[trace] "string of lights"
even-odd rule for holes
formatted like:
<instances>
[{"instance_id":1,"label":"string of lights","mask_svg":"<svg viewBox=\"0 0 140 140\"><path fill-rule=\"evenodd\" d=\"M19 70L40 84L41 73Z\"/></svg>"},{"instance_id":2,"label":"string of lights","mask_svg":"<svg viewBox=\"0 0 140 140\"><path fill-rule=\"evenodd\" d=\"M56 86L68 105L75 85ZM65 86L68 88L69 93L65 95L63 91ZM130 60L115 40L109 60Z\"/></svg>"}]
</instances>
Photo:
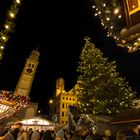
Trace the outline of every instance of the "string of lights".
<instances>
[{"instance_id":1,"label":"string of lights","mask_svg":"<svg viewBox=\"0 0 140 140\"><path fill-rule=\"evenodd\" d=\"M22 109L27 108L30 103L30 98L27 96L22 96L16 93L14 93L11 91L5 91L1 90L0 93L0 120L4 118L9 117L16 113Z\"/></svg>"},{"instance_id":2,"label":"string of lights","mask_svg":"<svg viewBox=\"0 0 140 140\"><path fill-rule=\"evenodd\" d=\"M98 16L101 22L101 25L105 28L103 29L107 29L107 37L112 37L115 41L118 46L127 48L128 50L128 52L132 52L136 51L140 49L140 35L138 29L139 28L134 26L132 27L127 27L126 15L126 12L125 12L128 8L129 7L125 7L123 1L118 1L114 0L110 1L104 0L96 0L94 1L96 2L92 3L92 7L94 10L94 15L95 17ZM133 8L135 8L135 3L132 4L128 6L130 6ZM127 16L131 16L127 13L128 14ZM128 36L126 35L127 33L128 35ZM131 31L131 35L130 33Z\"/></svg>"},{"instance_id":3,"label":"string of lights","mask_svg":"<svg viewBox=\"0 0 140 140\"><path fill-rule=\"evenodd\" d=\"M2 28L0 32L0 60L2 60L2 55L3 57L4 50L6 46L6 44L9 38L10 34L13 30L15 26L15 21L17 14L19 10L19 8L21 4L21 0L13 0L13 2L9 10L8 10L6 19Z\"/></svg>"}]
</instances>

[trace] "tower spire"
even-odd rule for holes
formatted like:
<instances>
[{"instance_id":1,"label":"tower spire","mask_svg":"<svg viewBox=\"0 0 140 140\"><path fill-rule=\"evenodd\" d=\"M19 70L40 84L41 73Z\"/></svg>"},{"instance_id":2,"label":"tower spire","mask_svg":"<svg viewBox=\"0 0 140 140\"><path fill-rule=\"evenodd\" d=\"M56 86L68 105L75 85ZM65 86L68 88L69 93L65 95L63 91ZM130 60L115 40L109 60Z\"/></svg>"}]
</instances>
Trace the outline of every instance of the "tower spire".
<instances>
[{"instance_id":1,"label":"tower spire","mask_svg":"<svg viewBox=\"0 0 140 140\"><path fill-rule=\"evenodd\" d=\"M19 94L25 96L29 96L30 91L31 89L35 74L37 67L39 62L38 62L40 54L37 50L32 50L30 56L29 54L29 58L26 59L26 62L20 77L17 85L15 90L15 94Z\"/></svg>"},{"instance_id":2,"label":"tower spire","mask_svg":"<svg viewBox=\"0 0 140 140\"><path fill-rule=\"evenodd\" d=\"M91 38L87 36L83 39L87 42L89 42Z\"/></svg>"},{"instance_id":3,"label":"tower spire","mask_svg":"<svg viewBox=\"0 0 140 140\"><path fill-rule=\"evenodd\" d=\"M37 45L36 50L37 51L39 51L39 45Z\"/></svg>"}]
</instances>

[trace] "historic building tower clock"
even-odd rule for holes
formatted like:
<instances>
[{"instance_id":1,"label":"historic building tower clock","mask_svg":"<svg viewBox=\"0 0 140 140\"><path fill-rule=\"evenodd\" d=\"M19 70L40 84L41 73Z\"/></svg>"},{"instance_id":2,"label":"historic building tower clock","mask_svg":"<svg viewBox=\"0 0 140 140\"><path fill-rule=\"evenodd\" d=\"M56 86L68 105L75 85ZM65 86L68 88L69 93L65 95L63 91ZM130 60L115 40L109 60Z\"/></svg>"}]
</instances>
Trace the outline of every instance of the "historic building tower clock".
<instances>
[{"instance_id":1,"label":"historic building tower clock","mask_svg":"<svg viewBox=\"0 0 140 140\"><path fill-rule=\"evenodd\" d=\"M29 58L27 58L26 62L21 75L19 79L18 83L15 90L15 93L25 96L29 96L30 91L32 84L35 74L36 70L37 67L39 62L38 63L40 53L36 50L32 50L30 55Z\"/></svg>"}]
</instances>

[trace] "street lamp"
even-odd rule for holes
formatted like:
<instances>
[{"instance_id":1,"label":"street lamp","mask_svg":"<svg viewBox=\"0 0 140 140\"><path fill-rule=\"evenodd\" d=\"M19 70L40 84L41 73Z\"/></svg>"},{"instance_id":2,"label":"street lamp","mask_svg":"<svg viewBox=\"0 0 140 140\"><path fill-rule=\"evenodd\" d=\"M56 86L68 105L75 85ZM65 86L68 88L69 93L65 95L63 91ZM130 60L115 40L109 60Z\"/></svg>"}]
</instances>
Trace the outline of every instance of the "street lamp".
<instances>
[{"instance_id":1,"label":"street lamp","mask_svg":"<svg viewBox=\"0 0 140 140\"><path fill-rule=\"evenodd\" d=\"M42 113L40 112L42 111L38 110L38 114Z\"/></svg>"},{"instance_id":2,"label":"street lamp","mask_svg":"<svg viewBox=\"0 0 140 140\"><path fill-rule=\"evenodd\" d=\"M49 103L52 104L53 102L52 98L51 100L50 98Z\"/></svg>"},{"instance_id":3,"label":"street lamp","mask_svg":"<svg viewBox=\"0 0 140 140\"><path fill-rule=\"evenodd\" d=\"M52 118L54 111L54 103L53 105L54 101L51 99L49 100L49 104L50 108L49 106L49 112L50 118Z\"/></svg>"}]
</instances>

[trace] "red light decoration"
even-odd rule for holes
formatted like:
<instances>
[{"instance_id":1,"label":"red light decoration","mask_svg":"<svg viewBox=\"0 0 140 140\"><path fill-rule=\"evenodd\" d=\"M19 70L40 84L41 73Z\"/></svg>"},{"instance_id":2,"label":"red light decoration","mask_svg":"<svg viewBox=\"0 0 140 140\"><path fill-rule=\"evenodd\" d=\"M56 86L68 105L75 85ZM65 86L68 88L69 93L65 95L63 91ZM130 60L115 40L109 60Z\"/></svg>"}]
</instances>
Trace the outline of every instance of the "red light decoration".
<instances>
[{"instance_id":1,"label":"red light decoration","mask_svg":"<svg viewBox=\"0 0 140 140\"><path fill-rule=\"evenodd\" d=\"M4 118L9 117L13 115L18 112L18 111L27 107L28 107L28 106L30 102L30 100L28 96L22 96L16 93L16 94L10 91L5 91L1 90L0 93L0 120Z\"/></svg>"}]
</instances>

